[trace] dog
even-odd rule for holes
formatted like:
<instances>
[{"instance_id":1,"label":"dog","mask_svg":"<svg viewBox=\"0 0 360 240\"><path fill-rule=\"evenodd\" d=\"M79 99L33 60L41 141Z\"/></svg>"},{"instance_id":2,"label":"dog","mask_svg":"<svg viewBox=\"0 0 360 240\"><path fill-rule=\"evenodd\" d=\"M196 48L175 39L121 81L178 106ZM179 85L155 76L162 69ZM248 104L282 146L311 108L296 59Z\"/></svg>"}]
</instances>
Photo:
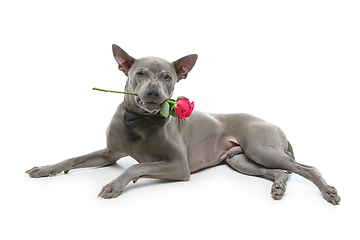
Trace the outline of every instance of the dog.
<instances>
[{"instance_id":1,"label":"dog","mask_svg":"<svg viewBox=\"0 0 360 240\"><path fill-rule=\"evenodd\" d=\"M328 185L316 168L296 162L292 146L281 129L274 125L258 118L247 114L213 114L194 111L190 117L185 120L170 116L166 118L159 115L162 103L172 97L176 83L186 78L198 59L196 54L186 56L174 62L169 62L158 57L133 58L122 49L114 44L112 48L114 57L120 70L128 77L125 87L125 91L134 92L138 95L125 95L124 100L118 107L106 132L107 148L85 155L65 160L56 164L33 168L25 172L34 178L53 176L62 172L67 173L72 169L105 166L116 163L119 159L129 155L139 163L128 168L118 177L103 187L98 196L107 199L118 197L132 180L135 184L139 178L149 178L188 181L192 173L224 162L237 171L248 175L264 177L274 182L271 189L271 194L274 199L281 199L285 191L285 185L288 179L288 174L293 172L302 176L314 183L327 201L335 205L340 204L340 197L334 187ZM130 115L138 117L136 125L130 126L126 119Z\"/></svg>"}]
</instances>

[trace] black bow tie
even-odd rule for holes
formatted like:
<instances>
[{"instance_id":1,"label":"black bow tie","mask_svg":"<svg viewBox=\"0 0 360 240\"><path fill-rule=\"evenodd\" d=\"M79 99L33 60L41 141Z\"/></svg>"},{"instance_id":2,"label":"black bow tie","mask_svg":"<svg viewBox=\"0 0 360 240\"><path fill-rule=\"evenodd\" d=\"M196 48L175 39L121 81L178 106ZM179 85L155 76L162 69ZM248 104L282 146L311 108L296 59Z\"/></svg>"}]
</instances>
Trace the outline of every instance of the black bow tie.
<instances>
[{"instance_id":1,"label":"black bow tie","mask_svg":"<svg viewBox=\"0 0 360 240\"><path fill-rule=\"evenodd\" d=\"M139 114L129 111L124 102L124 107L126 111L126 112L124 115L124 120L125 124L130 131L132 130L145 120L148 120L153 123L161 127L165 124L166 118L160 115L161 114L151 115L143 115Z\"/></svg>"}]
</instances>

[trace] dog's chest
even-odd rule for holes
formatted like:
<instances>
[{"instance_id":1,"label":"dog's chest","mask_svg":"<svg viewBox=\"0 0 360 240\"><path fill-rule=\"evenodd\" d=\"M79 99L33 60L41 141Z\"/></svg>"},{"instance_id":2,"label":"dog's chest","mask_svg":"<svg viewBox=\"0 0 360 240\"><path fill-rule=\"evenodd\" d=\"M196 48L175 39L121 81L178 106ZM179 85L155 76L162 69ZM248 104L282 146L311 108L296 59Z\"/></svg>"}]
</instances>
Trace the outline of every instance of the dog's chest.
<instances>
[{"instance_id":1,"label":"dog's chest","mask_svg":"<svg viewBox=\"0 0 360 240\"><path fill-rule=\"evenodd\" d=\"M127 154L133 157L136 161L140 162L148 162L161 161L169 159L176 157L180 157L181 153L184 153L184 146L183 142L179 136L175 136L167 132L168 129L157 129L154 131L143 131L139 134L134 133L129 135L127 141L130 143L126 149Z\"/></svg>"}]
</instances>

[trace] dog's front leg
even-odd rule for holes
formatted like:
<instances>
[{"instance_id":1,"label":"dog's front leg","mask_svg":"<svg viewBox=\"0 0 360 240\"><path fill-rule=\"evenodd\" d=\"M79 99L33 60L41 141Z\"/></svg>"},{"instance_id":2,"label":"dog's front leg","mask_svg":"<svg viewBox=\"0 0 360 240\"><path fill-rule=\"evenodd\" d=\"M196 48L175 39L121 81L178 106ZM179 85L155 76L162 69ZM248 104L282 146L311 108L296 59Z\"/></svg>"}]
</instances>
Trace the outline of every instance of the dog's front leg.
<instances>
[{"instance_id":1,"label":"dog's front leg","mask_svg":"<svg viewBox=\"0 0 360 240\"><path fill-rule=\"evenodd\" d=\"M152 162L142 163L134 165L130 167L126 170L118 177L103 187L101 191L98 196L107 199L114 198L118 197L126 186L132 181L136 182L139 178L144 177L161 179L176 180L182 180L187 181L190 177L190 171L188 166L177 161L165 160L166 161Z\"/></svg>"},{"instance_id":2,"label":"dog's front leg","mask_svg":"<svg viewBox=\"0 0 360 240\"><path fill-rule=\"evenodd\" d=\"M109 152L106 148L89 154L65 160L56 164L39 167L34 167L26 172L30 177L35 178L53 176L63 171L66 173L70 171L71 169L92 167L96 167L109 165L115 163L119 159L127 155L117 152Z\"/></svg>"}]
</instances>

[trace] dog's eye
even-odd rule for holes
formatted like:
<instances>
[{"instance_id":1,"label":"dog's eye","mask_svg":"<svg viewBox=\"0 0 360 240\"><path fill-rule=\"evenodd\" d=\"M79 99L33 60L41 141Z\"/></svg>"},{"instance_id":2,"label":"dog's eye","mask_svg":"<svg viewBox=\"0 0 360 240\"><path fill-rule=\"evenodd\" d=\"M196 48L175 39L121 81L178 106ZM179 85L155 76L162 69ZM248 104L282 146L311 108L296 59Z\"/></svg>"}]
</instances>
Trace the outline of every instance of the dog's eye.
<instances>
[{"instance_id":1,"label":"dog's eye","mask_svg":"<svg viewBox=\"0 0 360 240\"><path fill-rule=\"evenodd\" d=\"M138 76L141 76L145 73L142 71L140 71L136 73Z\"/></svg>"},{"instance_id":2,"label":"dog's eye","mask_svg":"<svg viewBox=\"0 0 360 240\"><path fill-rule=\"evenodd\" d=\"M166 74L164 78L166 79L164 80L171 80L171 76L167 74Z\"/></svg>"}]
</instances>

